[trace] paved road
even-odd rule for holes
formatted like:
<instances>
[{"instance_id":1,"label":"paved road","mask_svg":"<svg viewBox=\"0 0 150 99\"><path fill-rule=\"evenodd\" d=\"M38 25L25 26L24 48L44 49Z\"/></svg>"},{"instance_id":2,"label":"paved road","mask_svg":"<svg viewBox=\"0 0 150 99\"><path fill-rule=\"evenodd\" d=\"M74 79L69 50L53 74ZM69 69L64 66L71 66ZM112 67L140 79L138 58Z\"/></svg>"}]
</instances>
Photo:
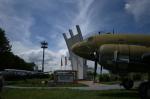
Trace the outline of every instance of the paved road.
<instances>
[{"instance_id":1,"label":"paved road","mask_svg":"<svg viewBox=\"0 0 150 99\"><path fill-rule=\"evenodd\" d=\"M56 88L63 89L72 89L87 90L105 90L120 89L125 89L123 87L118 84L108 85L101 84L97 83L94 83L90 81L82 81L78 83L82 83L87 85L90 87L26 87L12 86L5 86L5 88L13 88L17 89L15 88L22 89L58 89ZM136 83L134 87L137 87L139 84L140 83Z\"/></svg>"},{"instance_id":2,"label":"paved road","mask_svg":"<svg viewBox=\"0 0 150 99\"><path fill-rule=\"evenodd\" d=\"M12 86L4 86L4 88L10 88L17 89L15 88L20 89L58 89L56 88L61 89L73 89L86 90L105 90L118 89L123 89L123 88L117 85L101 85L103 86L95 87L26 87Z\"/></svg>"}]
</instances>

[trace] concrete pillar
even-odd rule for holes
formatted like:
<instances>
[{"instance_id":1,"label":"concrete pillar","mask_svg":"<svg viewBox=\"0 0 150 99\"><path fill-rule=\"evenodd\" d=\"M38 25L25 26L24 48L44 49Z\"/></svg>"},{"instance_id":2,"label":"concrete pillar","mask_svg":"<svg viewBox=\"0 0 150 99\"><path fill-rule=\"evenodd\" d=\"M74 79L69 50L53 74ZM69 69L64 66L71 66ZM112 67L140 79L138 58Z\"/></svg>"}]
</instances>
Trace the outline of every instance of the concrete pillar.
<instances>
[{"instance_id":1,"label":"concrete pillar","mask_svg":"<svg viewBox=\"0 0 150 99\"><path fill-rule=\"evenodd\" d=\"M70 28L69 30L70 36L73 37L73 32Z\"/></svg>"},{"instance_id":2,"label":"concrete pillar","mask_svg":"<svg viewBox=\"0 0 150 99\"><path fill-rule=\"evenodd\" d=\"M83 40L82 34L80 28L78 24L76 27L78 33L75 35L74 35L72 30L70 29L69 28L69 32L71 36L70 38L67 38L66 34L64 32L63 35L67 45L70 56L72 69L73 70L77 71L77 75L78 79L86 79L86 76L87 72L86 74L87 66L86 68L87 64L86 66L86 60L74 54L71 50L72 45L78 42Z\"/></svg>"},{"instance_id":3,"label":"concrete pillar","mask_svg":"<svg viewBox=\"0 0 150 99\"><path fill-rule=\"evenodd\" d=\"M67 38L67 37L65 33L63 33L63 36L66 42Z\"/></svg>"}]
</instances>

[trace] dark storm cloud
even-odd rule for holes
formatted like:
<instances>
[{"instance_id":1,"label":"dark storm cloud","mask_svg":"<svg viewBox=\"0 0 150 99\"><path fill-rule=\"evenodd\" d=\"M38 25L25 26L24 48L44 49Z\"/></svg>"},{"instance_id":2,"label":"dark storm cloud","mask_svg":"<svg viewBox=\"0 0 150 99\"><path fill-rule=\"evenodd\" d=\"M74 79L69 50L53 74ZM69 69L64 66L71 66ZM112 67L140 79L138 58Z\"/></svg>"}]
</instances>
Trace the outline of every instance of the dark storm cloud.
<instances>
[{"instance_id":1,"label":"dark storm cloud","mask_svg":"<svg viewBox=\"0 0 150 99\"><path fill-rule=\"evenodd\" d=\"M150 14L148 13L150 7L148 6L150 2L149 0L142 0L144 1L136 0L131 0L133 1L127 0L95 0L95 1L92 5L91 9L89 10L90 18L91 22L90 23L93 29L94 27L98 32L98 30L107 31L112 31L114 27L117 32L130 33L149 33L150 31L148 27L150 23L149 16Z\"/></svg>"}]
</instances>

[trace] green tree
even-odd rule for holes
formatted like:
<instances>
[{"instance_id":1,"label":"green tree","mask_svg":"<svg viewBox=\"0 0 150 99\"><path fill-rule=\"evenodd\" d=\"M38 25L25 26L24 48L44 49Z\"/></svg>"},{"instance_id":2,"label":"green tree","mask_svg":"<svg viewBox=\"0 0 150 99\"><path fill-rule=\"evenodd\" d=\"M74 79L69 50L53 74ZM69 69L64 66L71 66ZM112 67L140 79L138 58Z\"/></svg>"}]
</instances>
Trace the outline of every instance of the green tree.
<instances>
[{"instance_id":1,"label":"green tree","mask_svg":"<svg viewBox=\"0 0 150 99\"><path fill-rule=\"evenodd\" d=\"M10 47L9 42L5 35L5 31L0 28L0 53L10 52L11 50L11 45Z\"/></svg>"},{"instance_id":2,"label":"green tree","mask_svg":"<svg viewBox=\"0 0 150 99\"><path fill-rule=\"evenodd\" d=\"M33 67L36 65L33 63L28 63L26 62L18 56L13 54L11 51L11 46L9 45L9 41L5 35L5 31L0 28L0 70L7 69L5 68L14 69L20 69L29 70L33 70Z\"/></svg>"}]
</instances>

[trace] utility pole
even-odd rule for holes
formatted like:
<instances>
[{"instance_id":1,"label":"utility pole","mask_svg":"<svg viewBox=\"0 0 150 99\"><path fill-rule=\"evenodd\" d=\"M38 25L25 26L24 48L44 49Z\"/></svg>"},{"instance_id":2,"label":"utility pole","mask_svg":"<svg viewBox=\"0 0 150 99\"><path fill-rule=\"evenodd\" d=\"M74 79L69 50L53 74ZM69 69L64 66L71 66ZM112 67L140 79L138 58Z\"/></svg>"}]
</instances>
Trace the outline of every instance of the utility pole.
<instances>
[{"instance_id":1,"label":"utility pole","mask_svg":"<svg viewBox=\"0 0 150 99\"><path fill-rule=\"evenodd\" d=\"M42 66L42 72L44 72L44 59L45 53L45 49L48 48L48 43L46 41L42 41L41 44L41 48L43 48L43 53Z\"/></svg>"}]
</instances>

